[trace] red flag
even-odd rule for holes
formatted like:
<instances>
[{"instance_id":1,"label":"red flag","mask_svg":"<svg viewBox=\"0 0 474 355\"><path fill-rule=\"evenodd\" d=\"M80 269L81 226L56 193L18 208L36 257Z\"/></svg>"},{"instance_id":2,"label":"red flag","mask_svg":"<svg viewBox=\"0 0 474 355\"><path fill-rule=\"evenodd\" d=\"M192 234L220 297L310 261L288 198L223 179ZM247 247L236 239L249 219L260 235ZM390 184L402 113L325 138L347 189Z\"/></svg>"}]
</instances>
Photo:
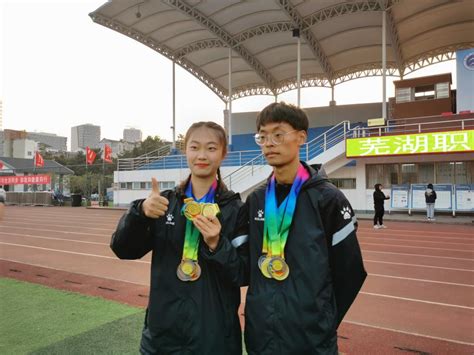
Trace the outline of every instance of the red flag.
<instances>
[{"instance_id":1,"label":"red flag","mask_svg":"<svg viewBox=\"0 0 474 355\"><path fill-rule=\"evenodd\" d=\"M112 149L109 145L105 144L104 149L104 161L110 163L112 163Z\"/></svg>"},{"instance_id":2,"label":"red flag","mask_svg":"<svg viewBox=\"0 0 474 355\"><path fill-rule=\"evenodd\" d=\"M44 160L40 153L39 152L35 152L35 167L44 167Z\"/></svg>"},{"instance_id":3,"label":"red flag","mask_svg":"<svg viewBox=\"0 0 474 355\"><path fill-rule=\"evenodd\" d=\"M86 164L92 165L96 157L96 153L88 147L86 147Z\"/></svg>"}]
</instances>

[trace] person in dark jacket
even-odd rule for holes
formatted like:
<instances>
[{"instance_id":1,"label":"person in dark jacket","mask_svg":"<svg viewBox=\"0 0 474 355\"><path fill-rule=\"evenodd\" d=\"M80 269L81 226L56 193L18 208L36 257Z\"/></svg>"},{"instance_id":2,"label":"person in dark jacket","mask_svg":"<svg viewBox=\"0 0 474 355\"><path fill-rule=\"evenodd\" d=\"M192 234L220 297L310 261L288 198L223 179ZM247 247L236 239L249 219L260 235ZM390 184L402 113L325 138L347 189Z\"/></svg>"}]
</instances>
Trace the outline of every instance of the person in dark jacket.
<instances>
[{"instance_id":1,"label":"person in dark jacket","mask_svg":"<svg viewBox=\"0 0 474 355\"><path fill-rule=\"evenodd\" d=\"M140 347L141 354L242 354L242 337L237 311L240 304L239 280L234 280L228 275L239 275L232 269L241 267L237 262L231 265L213 254L230 246L223 241L237 237L239 225L245 225L245 221L238 220L242 204L239 195L227 189L220 179L219 167L226 154L227 145L225 132L222 127L212 122L200 122L192 125L185 136L186 157L192 175L180 186L160 193L158 182L152 178L152 191L148 198L134 201L128 211L120 220L111 241L111 249L120 259L139 259L152 250L150 293ZM227 255L228 251L222 250L222 255Z\"/></svg>"},{"instance_id":2,"label":"person in dark jacket","mask_svg":"<svg viewBox=\"0 0 474 355\"><path fill-rule=\"evenodd\" d=\"M245 202L249 223L249 232L247 241L249 253L248 266L249 284L245 309L245 342L247 352L252 355L307 354L338 354L337 328L357 295L366 277L360 249L356 235L357 221L351 206L345 196L320 173L299 160L299 150L307 138L308 118L300 108L283 103L273 103L261 111L257 119L256 143L260 145L269 165L273 167L273 172L264 185L259 187L249 195Z\"/></svg>"},{"instance_id":3,"label":"person in dark jacket","mask_svg":"<svg viewBox=\"0 0 474 355\"><path fill-rule=\"evenodd\" d=\"M435 220L434 216L435 202L437 198L437 196L433 186L433 184L429 183L425 192L425 200L427 208L427 217L428 221L432 221Z\"/></svg>"},{"instance_id":4,"label":"person in dark jacket","mask_svg":"<svg viewBox=\"0 0 474 355\"><path fill-rule=\"evenodd\" d=\"M375 184L373 196L375 213L374 217L373 228L376 229L385 228L387 227L383 224L384 208L384 201L388 199L390 199L390 197L384 194L382 184L378 183L379 184Z\"/></svg>"}]
</instances>

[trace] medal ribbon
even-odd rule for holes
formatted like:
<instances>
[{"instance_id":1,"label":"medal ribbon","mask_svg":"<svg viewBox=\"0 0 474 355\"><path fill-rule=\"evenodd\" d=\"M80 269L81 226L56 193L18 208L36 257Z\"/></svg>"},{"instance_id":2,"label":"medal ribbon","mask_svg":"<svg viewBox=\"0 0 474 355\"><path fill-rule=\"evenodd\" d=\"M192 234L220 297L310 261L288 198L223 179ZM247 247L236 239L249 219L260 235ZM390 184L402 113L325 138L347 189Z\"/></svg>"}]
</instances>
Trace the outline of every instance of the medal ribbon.
<instances>
[{"instance_id":1,"label":"medal ribbon","mask_svg":"<svg viewBox=\"0 0 474 355\"><path fill-rule=\"evenodd\" d=\"M263 244L262 252L269 257L274 256L280 256L284 259L284 250L288 237L289 232L296 206L296 200L302 185L310 176L307 170L300 163L296 177L292 185L290 192L283 202L277 208L277 201L275 188L276 184L276 180L273 174L271 178L266 190L265 207L265 214Z\"/></svg>"},{"instance_id":2,"label":"medal ribbon","mask_svg":"<svg viewBox=\"0 0 474 355\"><path fill-rule=\"evenodd\" d=\"M187 259L198 261L199 231L194 225L192 221L186 220L185 238L183 248L182 260ZM185 191L185 195L189 198L193 198L196 202L201 203L201 202L208 203L214 203L214 198L217 187L217 180L214 180L208 192L200 199L196 199L192 192L192 185L190 180L187 187ZM183 206L181 213L183 212L185 206Z\"/></svg>"}]
</instances>

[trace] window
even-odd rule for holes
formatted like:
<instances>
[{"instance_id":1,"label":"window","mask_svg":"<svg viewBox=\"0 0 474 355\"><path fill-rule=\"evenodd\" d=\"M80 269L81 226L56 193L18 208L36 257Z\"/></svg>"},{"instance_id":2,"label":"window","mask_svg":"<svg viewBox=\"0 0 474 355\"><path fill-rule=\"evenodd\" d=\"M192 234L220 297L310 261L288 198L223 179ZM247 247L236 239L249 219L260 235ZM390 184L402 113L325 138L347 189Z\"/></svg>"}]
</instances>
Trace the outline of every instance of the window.
<instances>
[{"instance_id":1,"label":"window","mask_svg":"<svg viewBox=\"0 0 474 355\"><path fill-rule=\"evenodd\" d=\"M414 91L414 99L415 101L424 100L431 100L435 98L435 89L434 85L428 85L424 86L416 87Z\"/></svg>"},{"instance_id":2,"label":"window","mask_svg":"<svg viewBox=\"0 0 474 355\"><path fill-rule=\"evenodd\" d=\"M401 184L408 184L417 183L418 181L417 176L416 165L414 164L401 164Z\"/></svg>"},{"instance_id":3,"label":"window","mask_svg":"<svg viewBox=\"0 0 474 355\"><path fill-rule=\"evenodd\" d=\"M421 163L423 164L418 164L418 183L422 183L426 184L435 182L434 177L434 164L432 163Z\"/></svg>"},{"instance_id":4,"label":"window","mask_svg":"<svg viewBox=\"0 0 474 355\"><path fill-rule=\"evenodd\" d=\"M354 178L334 178L336 179L331 179L331 181L337 188L344 189L355 189L356 187L356 179Z\"/></svg>"},{"instance_id":5,"label":"window","mask_svg":"<svg viewBox=\"0 0 474 355\"><path fill-rule=\"evenodd\" d=\"M437 83L436 86L436 98L438 99L445 98L449 98L449 92L450 86L449 88L449 83Z\"/></svg>"},{"instance_id":6,"label":"window","mask_svg":"<svg viewBox=\"0 0 474 355\"><path fill-rule=\"evenodd\" d=\"M380 183L385 187L389 187L394 184L398 184L399 177L398 165L394 164L383 164L378 165L367 165L366 171L367 177L366 175L367 188L373 188L375 184Z\"/></svg>"},{"instance_id":7,"label":"window","mask_svg":"<svg viewBox=\"0 0 474 355\"><path fill-rule=\"evenodd\" d=\"M474 168L474 161L469 161L465 162L458 162L454 163L455 177L455 183L458 184L472 184L473 182Z\"/></svg>"},{"instance_id":8,"label":"window","mask_svg":"<svg viewBox=\"0 0 474 355\"><path fill-rule=\"evenodd\" d=\"M175 187L175 183L172 181L163 181L165 182L160 182L160 189L162 190L173 189Z\"/></svg>"},{"instance_id":9,"label":"window","mask_svg":"<svg viewBox=\"0 0 474 355\"><path fill-rule=\"evenodd\" d=\"M123 182L121 182L120 185L120 189L126 189L127 187L127 183Z\"/></svg>"},{"instance_id":10,"label":"window","mask_svg":"<svg viewBox=\"0 0 474 355\"><path fill-rule=\"evenodd\" d=\"M147 188L147 183L145 182L140 182L140 189L144 189L143 190Z\"/></svg>"},{"instance_id":11,"label":"window","mask_svg":"<svg viewBox=\"0 0 474 355\"><path fill-rule=\"evenodd\" d=\"M397 88L396 91L396 103L400 103L413 101L412 100L412 88Z\"/></svg>"},{"instance_id":12,"label":"window","mask_svg":"<svg viewBox=\"0 0 474 355\"><path fill-rule=\"evenodd\" d=\"M139 190L140 188L140 182L133 182L132 185L132 189L135 190Z\"/></svg>"},{"instance_id":13,"label":"window","mask_svg":"<svg viewBox=\"0 0 474 355\"><path fill-rule=\"evenodd\" d=\"M436 183L451 183L453 182L454 172L454 163L452 162L439 162L441 163L436 163Z\"/></svg>"}]
</instances>

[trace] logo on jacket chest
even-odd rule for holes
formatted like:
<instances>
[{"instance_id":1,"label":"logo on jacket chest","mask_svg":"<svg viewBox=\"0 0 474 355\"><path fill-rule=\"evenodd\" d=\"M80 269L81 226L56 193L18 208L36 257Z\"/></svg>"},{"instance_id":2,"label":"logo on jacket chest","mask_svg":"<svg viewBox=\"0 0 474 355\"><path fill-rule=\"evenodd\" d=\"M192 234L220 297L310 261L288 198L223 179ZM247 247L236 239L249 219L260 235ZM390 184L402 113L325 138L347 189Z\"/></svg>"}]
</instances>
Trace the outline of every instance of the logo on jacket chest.
<instances>
[{"instance_id":1,"label":"logo on jacket chest","mask_svg":"<svg viewBox=\"0 0 474 355\"><path fill-rule=\"evenodd\" d=\"M174 220L174 216L170 213L169 212L166 216L166 220L165 224L168 225L173 225L174 227L175 223Z\"/></svg>"},{"instance_id":2,"label":"logo on jacket chest","mask_svg":"<svg viewBox=\"0 0 474 355\"><path fill-rule=\"evenodd\" d=\"M261 209L260 208L257 212L257 214L254 218L255 221L263 221L265 220L264 215L264 211Z\"/></svg>"}]
</instances>

